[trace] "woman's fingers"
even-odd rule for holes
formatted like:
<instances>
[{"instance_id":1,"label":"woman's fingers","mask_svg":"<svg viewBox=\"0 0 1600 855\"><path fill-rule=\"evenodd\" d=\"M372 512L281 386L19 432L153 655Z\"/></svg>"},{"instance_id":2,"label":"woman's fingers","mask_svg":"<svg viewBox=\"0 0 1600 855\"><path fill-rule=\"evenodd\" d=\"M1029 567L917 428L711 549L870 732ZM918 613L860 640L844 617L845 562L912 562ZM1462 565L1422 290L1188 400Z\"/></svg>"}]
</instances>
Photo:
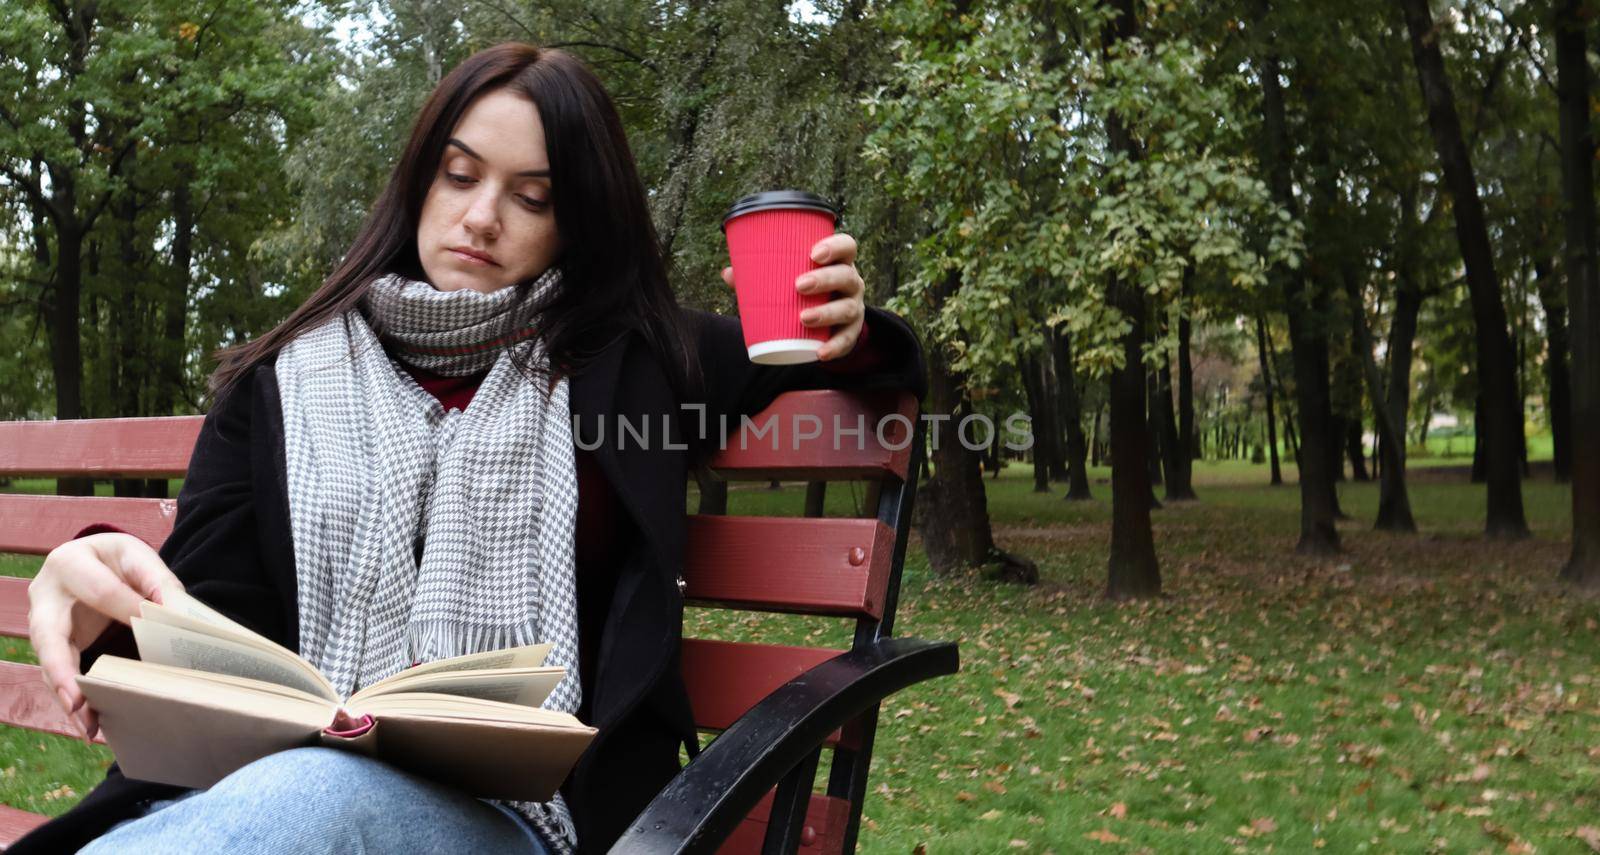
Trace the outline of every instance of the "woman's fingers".
<instances>
[{"instance_id":1,"label":"woman's fingers","mask_svg":"<svg viewBox=\"0 0 1600 855\"><path fill-rule=\"evenodd\" d=\"M116 552L105 563L115 569L122 579L139 597L131 603L128 617L138 613L138 603L146 598L159 603L163 602L162 590L168 588L184 589L182 583L160 557L156 551L143 541L130 535L114 535L115 540L111 547Z\"/></svg>"},{"instance_id":2,"label":"woman's fingers","mask_svg":"<svg viewBox=\"0 0 1600 855\"><path fill-rule=\"evenodd\" d=\"M810 254L813 261L819 264L837 264L850 265L854 263L857 253L857 243L851 235L841 232L830 235L814 244Z\"/></svg>"},{"instance_id":3,"label":"woman's fingers","mask_svg":"<svg viewBox=\"0 0 1600 855\"><path fill-rule=\"evenodd\" d=\"M796 278L796 290L802 294L823 294L834 293L846 296L860 296L864 291L864 283L857 270L850 264L837 264L810 271Z\"/></svg>"},{"instance_id":4,"label":"woman's fingers","mask_svg":"<svg viewBox=\"0 0 1600 855\"><path fill-rule=\"evenodd\" d=\"M817 354L820 361L826 361L848 355L853 349L860 334L861 324L855 324L833 336L819 349Z\"/></svg>"},{"instance_id":5,"label":"woman's fingers","mask_svg":"<svg viewBox=\"0 0 1600 855\"><path fill-rule=\"evenodd\" d=\"M821 306L801 311L801 323L808 327L833 327L835 334L817 350L817 359L825 361L847 355L853 348L859 336L864 317L864 306L859 297L834 300Z\"/></svg>"},{"instance_id":6,"label":"woman's fingers","mask_svg":"<svg viewBox=\"0 0 1600 855\"><path fill-rule=\"evenodd\" d=\"M29 614L30 640L40 667L42 679L61 704L64 712L71 713L82 697L76 684L79 662L77 652L71 642L70 604L63 598L56 597L49 601L33 598Z\"/></svg>"},{"instance_id":7,"label":"woman's fingers","mask_svg":"<svg viewBox=\"0 0 1600 855\"><path fill-rule=\"evenodd\" d=\"M800 319L805 327L833 327L834 335L817 350L818 360L830 360L846 355L852 350L859 336L865 314L864 295L864 282L854 265L857 249L855 238L840 232L820 241L812 247L812 260L823 266L797 277L796 288L800 294L827 294L835 298L820 306L809 308L801 312Z\"/></svg>"},{"instance_id":8,"label":"woman's fingers","mask_svg":"<svg viewBox=\"0 0 1600 855\"><path fill-rule=\"evenodd\" d=\"M29 635L40 665L42 679L87 741L98 728L97 716L88 706L77 681L82 649L100 635L113 620L127 624L145 599L162 600L162 589L182 588L182 584L147 544L128 534L107 533L74 540L52 552L29 587Z\"/></svg>"},{"instance_id":9,"label":"woman's fingers","mask_svg":"<svg viewBox=\"0 0 1600 855\"><path fill-rule=\"evenodd\" d=\"M833 300L820 306L804 309L800 315L802 325L809 327L818 327L842 325L849 325L860 321L864 316L864 304L858 299L845 298Z\"/></svg>"}]
</instances>

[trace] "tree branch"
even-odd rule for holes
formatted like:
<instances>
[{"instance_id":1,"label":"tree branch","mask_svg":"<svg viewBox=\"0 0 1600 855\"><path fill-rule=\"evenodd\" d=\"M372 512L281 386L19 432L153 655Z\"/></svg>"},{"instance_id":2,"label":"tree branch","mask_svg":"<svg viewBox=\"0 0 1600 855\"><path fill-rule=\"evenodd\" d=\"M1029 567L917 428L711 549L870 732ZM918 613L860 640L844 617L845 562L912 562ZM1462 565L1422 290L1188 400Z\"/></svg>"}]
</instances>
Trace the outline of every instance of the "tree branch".
<instances>
[{"instance_id":1,"label":"tree branch","mask_svg":"<svg viewBox=\"0 0 1600 855\"><path fill-rule=\"evenodd\" d=\"M8 164L0 163L0 169L16 186L20 186L35 203L46 210L59 227L63 213L55 202L44 194L36 178L18 172Z\"/></svg>"},{"instance_id":2,"label":"tree branch","mask_svg":"<svg viewBox=\"0 0 1600 855\"><path fill-rule=\"evenodd\" d=\"M575 47L587 47L608 50L618 53L654 73L659 73L659 70L654 62L632 51L617 45L585 40L567 41L549 43L548 47L556 48Z\"/></svg>"},{"instance_id":3,"label":"tree branch","mask_svg":"<svg viewBox=\"0 0 1600 855\"><path fill-rule=\"evenodd\" d=\"M108 188L94 205L92 209L83 219L81 227L83 232L87 233L92 227L99 215L104 211L115 194ZM136 137L130 136L115 155L107 172L108 176L119 176L122 163L134 149L137 141Z\"/></svg>"}]
</instances>

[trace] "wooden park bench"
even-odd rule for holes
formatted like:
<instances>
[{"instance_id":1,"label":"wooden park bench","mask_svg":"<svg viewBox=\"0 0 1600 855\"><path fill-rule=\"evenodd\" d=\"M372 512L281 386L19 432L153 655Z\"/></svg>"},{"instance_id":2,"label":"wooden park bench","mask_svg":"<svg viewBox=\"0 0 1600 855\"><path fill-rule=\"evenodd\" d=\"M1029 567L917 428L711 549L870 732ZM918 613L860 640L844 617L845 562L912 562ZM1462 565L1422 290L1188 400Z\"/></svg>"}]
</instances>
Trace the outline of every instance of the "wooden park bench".
<instances>
[{"instance_id":1,"label":"wooden park bench","mask_svg":"<svg viewBox=\"0 0 1600 855\"><path fill-rule=\"evenodd\" d=\"M723 480L859 481L867 484L864 518L793 518L690 515L684 577L690 602L707 607L830 616L854 622L854 642L848 651L685 638L681 663L699 728L719 735L649 804L613 852L852 852L856 843L880 701L901 688L958 669L955 644L891 637L922 444L916 401L906 393L807 391L786 393L752 421L757 428L713 458L712 469ZM0 422L0 477L181 478L202 421L200 416L48 422ZM90 523L111 522L157 546L169 535L176 513L176 500L0 494L0 552L45 554ZM39 678L37 666L0 661L0 723L70 736L74 730ZM0 576L0 635L27 638L28 579ZM867 430L836 443L830 432L798 442L790 422L795 414L812 414L852 429L863 418ZM0 805L0 847L8 844L47 818ZM825 790L816 794L814 781L824 751L832 752ZM758 430L773 416L781 418L778 447Z\"/></svg>"}]
</instances>

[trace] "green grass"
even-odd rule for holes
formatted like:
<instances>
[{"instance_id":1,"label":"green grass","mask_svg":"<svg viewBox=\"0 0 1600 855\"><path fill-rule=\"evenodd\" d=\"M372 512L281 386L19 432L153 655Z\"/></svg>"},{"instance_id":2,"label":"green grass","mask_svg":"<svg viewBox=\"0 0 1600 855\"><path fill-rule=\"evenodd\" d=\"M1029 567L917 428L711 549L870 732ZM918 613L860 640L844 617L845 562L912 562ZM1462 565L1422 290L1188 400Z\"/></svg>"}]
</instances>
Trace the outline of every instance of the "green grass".
<instances>
[{"instance_id":1,"label":"green grass","mask_svg":"<svg viewBox=\"0 0 1600 855\"><path fill-rule=\"evenodd\" d=\"M863 852L1199 852L1426 852L1585 851L1578 829L1600 825L1600 601L1570 596L1552 583L1566 550L1568 491L1543 480L1524 484L1532 539L1512 545L1481 539L1484 491L1453 471L1418 472L1410 493L1423 534L1402 537L1369 531L1377 492L1371 484L1342 484L1344 556L1322 561L1297 558L1298 490L1265 486L1264 466L1198 464L1199 503L1171 504L1154 514L1166 595L1152 602L1114 606L1101 599L1110 530L1108 472L1094 472L1096 500L1077 504L1031 491L1031 471L1015 465L987 485L999 544L1038 561L1045 582L1034 589L998 585L975 575L935 578L915 542L908 556L898 632L961 642L962 673L905 691L884 705L861 844ZM0 739L2 801L32 810L58 813L78 797L44 798L64 784L84 793L107 758L66 741L10 732ZM846 644L846 628L833 621L691 609L691 635L812 644ZM729 507L735 513L796 512L803 490L735 489ZM828 495L829 513L853 511L860 491L836 487ZM28 575L38 559L0 558L0 572Z\"/></svg>"}]
</instances>

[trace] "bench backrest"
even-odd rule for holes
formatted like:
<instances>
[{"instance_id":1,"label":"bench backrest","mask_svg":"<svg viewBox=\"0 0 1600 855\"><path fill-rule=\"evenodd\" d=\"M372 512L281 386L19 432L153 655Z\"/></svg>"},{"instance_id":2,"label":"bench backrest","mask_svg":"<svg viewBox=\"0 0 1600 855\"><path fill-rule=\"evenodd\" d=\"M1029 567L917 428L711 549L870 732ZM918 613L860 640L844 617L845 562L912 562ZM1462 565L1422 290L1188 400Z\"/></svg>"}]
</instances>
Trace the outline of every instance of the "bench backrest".
<instances>
[{"instance_id":1,"label":"bench backrest","mask_svg":"<svg viewBox=\"0 0 1600 855\"><path fill-rule=\"evenodd\" d=\"M907 540L920 440L916 399L904 392L788 392L743 426L711 460L716 477L729 481L803 480L812 483L813 499L826 481L863 481L867 499L862 518L789 518L690 514L685 564L686 595L694 606L834 616L854 622L855 644L865 644L890 634ZM48 422L0 422L0 477L182 478L201 423L200 416ZM723 729L777 687L839 652L829 649L686 638L681 664L699 727L710 732ZM0 494L0 552L45 554L91 523L111 522L158 546L171 532L177 502L163 499ZM825 793L814 795L800 836L802 852L834 853L853 850L865 790L877 712L874 707L828 740L833 754ZM0 662L0 723L67 735L73 731L38 677L36 666ZM27 580L0 576L0 636L27 637ZM723 851L753 852L762 849L770 794L732 836ZM8 817L0 810L0 842L12 839L3 832Z\"/></svg>"}]
</instances>

